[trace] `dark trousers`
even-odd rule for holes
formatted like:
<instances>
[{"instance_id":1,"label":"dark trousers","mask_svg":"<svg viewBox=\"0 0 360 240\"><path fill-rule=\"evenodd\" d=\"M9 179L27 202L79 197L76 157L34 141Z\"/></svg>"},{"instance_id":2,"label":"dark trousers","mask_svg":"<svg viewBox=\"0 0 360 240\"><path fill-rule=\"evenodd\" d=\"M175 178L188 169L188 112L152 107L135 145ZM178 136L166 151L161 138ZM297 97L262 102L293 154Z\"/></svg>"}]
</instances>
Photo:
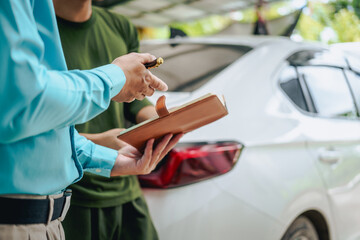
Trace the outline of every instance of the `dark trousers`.
<instances>
[{"instance_id":1,"label":"dark trousers","mask_svg":"<svg viewBox=\"0 0 360 240\"><path fill-rule=\"evenodd\" d=\"M153 224L144 198L142 196L134 200L118 206L103 208L89 208L71 205L63 224L66 240L148 240L158 240L158 236Z\"/></svg>"}]
</instances>

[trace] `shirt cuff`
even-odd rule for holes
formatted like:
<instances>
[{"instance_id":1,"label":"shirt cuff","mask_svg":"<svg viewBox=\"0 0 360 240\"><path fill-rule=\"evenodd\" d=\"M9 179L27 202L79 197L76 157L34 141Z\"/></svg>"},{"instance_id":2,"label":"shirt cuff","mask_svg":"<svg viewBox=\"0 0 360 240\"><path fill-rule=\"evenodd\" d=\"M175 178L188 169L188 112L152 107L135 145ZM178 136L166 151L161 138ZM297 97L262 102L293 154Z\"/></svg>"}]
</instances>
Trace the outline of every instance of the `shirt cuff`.
<instances>
[{"instance_id":1,"label":"shirt cuff","mask_svg":"<svg viewBox=\"0 0 360 240\"><path fill-rule=\"evenodd\" d=\"M114 64L109 64L96 68L96 70L98 70L106 74L112 83L112 88L111 86L110 93L112 99L115 96L120 92L124 85L126 81L126 78L124 73L122 69L116 65Z\"/></svg>"},{"instance_id":2,"label":"shirt cuff","mask_svg":"<svg viewBox=\"0 0 360 240\"><path fill-rule=\"evenodd\" d=\"M84 169L84 171L99 175L106 177L110 177L110 174L113 167L115 163L115 161L119 153L115 150L95 144L94 143L95 148L91 157L91 167L88 167Z\"/></svg>"}]
</instances>

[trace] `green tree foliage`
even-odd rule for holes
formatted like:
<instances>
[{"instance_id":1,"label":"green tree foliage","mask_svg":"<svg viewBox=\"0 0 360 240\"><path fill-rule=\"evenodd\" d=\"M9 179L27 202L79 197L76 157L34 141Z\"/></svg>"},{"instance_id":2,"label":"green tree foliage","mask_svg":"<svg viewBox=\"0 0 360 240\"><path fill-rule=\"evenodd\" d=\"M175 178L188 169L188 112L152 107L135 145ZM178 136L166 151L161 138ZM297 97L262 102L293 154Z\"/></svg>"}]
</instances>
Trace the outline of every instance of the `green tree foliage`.
<instances>
[{"instance_id":1,"label":"green tree foliage","mask_svg":"<svg viewBox=\"0 0 360 240\"><path fill-rule=\"evenodd\" d=\"M360 17L360 0L353 0L352 4L353 10L354 8L355 13L359 19Z\"/></svg>"},{"instance_id":2,"label":"green tree foliage","mask_svg":"<svg viewBox=\"0 0 360 240\"><path fill-rule=\"evenodd\" d=\"M297 31L301 36L304 39L312 41L320 41L320 35L319 33L323 31L324 27L325 26L308 15L303 14L300 18L299 22L297 26Z\"/></svg>"},{"instance_id":3,"label":"green tree foliage","mask_svg":"<svg viewBox=\"0 0 360 240\"><path fill-rule=\"evenodd\" d=\"M360 20L359 18L360 0L354 0L350 1L346 0L337 0L327 3L316 1L312 1L308 3L308 11L305 11L301 17L296 29L296 33L300 35L303 39L308 40L320 41L328 43L360 41Z\"/></svg>"},{"instance_id":4,"label":"green tree foliage","mask_svg":"<svg viewBox=\"0 0 360 240\"><path fill-rule=\"evenodd\" d=\"M336 33L337 33L339 42L349 42L360 41L360 21L356 14L353 12L351 12L346 9L342 9L334 16L334 20L332 24L332 26Z\"/></svg>"}]
</instances>

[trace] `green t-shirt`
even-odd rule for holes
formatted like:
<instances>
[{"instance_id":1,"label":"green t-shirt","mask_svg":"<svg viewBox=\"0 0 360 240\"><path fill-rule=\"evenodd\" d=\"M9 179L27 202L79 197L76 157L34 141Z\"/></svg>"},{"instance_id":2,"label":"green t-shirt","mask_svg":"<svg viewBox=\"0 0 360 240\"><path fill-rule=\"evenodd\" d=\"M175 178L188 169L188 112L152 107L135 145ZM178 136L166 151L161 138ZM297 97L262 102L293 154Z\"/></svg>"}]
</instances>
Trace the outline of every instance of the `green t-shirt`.
<instances>
[{"instance_id":1,"label":"green t-shirt","mask_svg":"<svg viewBox=\"0 0 360 240\"><path fill-rule=\"evenodd\" d=\"M91 17L88 21L81 23L70 22L63 19L58 18L58 23L61 40L68 68L86 70L110 63L117 57L132 52L138 52L139 43L136 28L123 16L115 14L101 8L93 7L93 12ZM110 207L125 203L136 198L142 193L136 176L130 176L106 178L88 173L85 173L83 179L79 182L70 186L73 191L72 204L87 207ZM106 131L113 128L125 128L126 121L134 123L137 114L142 108L151 104L148 100L130 102L128 103L121 103L111 102L108 110L86 123L76 126L77 131L84 133L97 133Z\"/></svg>"}]
</instances>

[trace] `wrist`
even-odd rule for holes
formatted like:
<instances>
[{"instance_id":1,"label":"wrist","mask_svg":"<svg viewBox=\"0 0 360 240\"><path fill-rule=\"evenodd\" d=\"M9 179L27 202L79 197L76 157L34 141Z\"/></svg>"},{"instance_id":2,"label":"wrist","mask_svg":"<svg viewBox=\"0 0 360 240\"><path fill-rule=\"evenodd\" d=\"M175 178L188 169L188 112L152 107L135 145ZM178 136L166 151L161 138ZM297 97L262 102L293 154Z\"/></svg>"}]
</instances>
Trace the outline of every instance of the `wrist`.
<instances>
[{"instance_id":1,"label":"wrist","mask_svg":"<svg viewBox=\"0 0 360 240\"><path fill-rule=\"evenodd\" d=\"M125 170L124 166L120 166L122 161L121 162L121 158L124 156L122 154L118 152L118 154L115 160L113 168L111 170L110 175L111 177L115 176L119 176L128 175L123 173L121 172Z\"/></svg>"}]
</instances>

